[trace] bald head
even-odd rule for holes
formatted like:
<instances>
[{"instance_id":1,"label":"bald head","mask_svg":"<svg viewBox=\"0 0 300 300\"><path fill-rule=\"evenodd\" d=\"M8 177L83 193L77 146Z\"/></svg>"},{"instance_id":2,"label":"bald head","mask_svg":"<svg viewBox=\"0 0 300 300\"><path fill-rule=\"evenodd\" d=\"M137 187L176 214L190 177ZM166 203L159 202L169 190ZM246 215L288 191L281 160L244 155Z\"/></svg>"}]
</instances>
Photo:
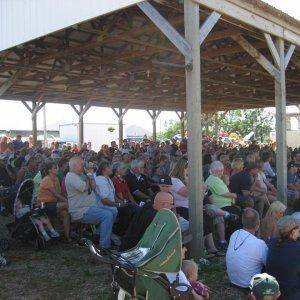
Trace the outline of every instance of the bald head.
<instances>
[{"instance_id":1,"label":"bald head","mask_svg":"<svg viewBox=\"0 0 300 300\"><path fill-rule=\"evenodd\" d=\"M78 174L82 174L84 171L84 163L82 158L78 157L72 157L69 162L69 166L70 172L73 172Z\"/></svg>"},{"instance_id":2,"label":"bald head","mask_svg":"<svg viewBox=\"0 0 300 300\"><path fill-rule=\"evenodd\" d=\"M170 193L164 192L160 192L156 194L154 201L153 208L158 211L164 208L169 209L171 209L173 206L173 201L174 203L173 197Z\"/></svg>"}]
</instances>

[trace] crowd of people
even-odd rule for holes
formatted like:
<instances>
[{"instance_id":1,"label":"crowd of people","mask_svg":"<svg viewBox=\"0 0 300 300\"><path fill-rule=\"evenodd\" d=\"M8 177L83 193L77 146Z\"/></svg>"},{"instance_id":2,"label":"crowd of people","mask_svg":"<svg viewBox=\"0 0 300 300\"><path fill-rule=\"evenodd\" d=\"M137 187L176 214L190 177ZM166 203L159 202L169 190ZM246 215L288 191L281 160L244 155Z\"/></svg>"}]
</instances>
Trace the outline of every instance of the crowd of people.
<instances>
[{"instance_id":1,"label":"crowd of people","mask_svg":"<svg viewBox=\"0 0 300 300\"><path fill-rule=\"evenodd\" d=\"M138 243L159 210L170 209L177 216L183 236L189 233L189 209L187 139L158 142L147 140L137 143L124 140L120 149L114 141L109 145L103 145L98 153L89 149L85 143L81 148L64 145L61 149L58 143L52 143L50 148L44 148L41 142L36 143L22 142L22 137L18 136L14 139L2 138L0 145L0 186L17 188L26 180L34 180L33 205L29 206L21 198L14 202L10 202L9 198L0 197L1 213L14 212L15 218L21 218L27 214L36 213L36 223L46 241L60 237L67 243L72 242L72 233L77 223L98 225L94 234L101 248L117 247L121 251L130 249ZM226 256L227 273L232 285L242 289L252 289L251 299L278 299L281 293L284 299L300 299L300 243L298 239L300 220L300 150L288 149L288 162L287 207L277 199L275 154L274 145L260 145L253 141L249 145L233 144L226 144L208 137L203 138L203 182L198 183L205 191L203 203L204 238L207 258ZM209 289L198 280L196 263L186 260L182 267L185 278L194 287L194 299L209 299ZM51 219L61 220L63 231L53 229ZM264 271L269 274L260 274Z\"/></svg>"}]
</instances>

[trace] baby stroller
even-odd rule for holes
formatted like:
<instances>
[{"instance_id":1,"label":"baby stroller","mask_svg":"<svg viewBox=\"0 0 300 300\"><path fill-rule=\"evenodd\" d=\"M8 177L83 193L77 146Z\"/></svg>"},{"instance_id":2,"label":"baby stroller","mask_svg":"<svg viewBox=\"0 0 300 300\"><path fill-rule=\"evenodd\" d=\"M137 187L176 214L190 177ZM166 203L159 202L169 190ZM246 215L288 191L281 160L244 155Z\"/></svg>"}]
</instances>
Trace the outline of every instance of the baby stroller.
<instances>
[{"instance_id":1,"label":"baby stroller","mask_svg":"<svg viewBox=\"0 0 300 300\"><path fill-rule=\"evenodd\" d=\"M98 249L89 241L86 242L92 254L98 258L99 260L112 266L112 285L115 295L118 295L118 299L157 299L163 300L168 299L192 299L192 291L190 286L179 282L179 273L182 261L181 252L182 245L180 228L176 217L170 210L164 209L158 212L137 246L130 250L125 252L113 252L108 250ZM170 275L177 279L171 283L168 279Z\"/></svg>"},{"instance_id":2,"label":"baby stroller","mask_svg":"<svg viewBox=\"0 0 300 300\"><path fill-rule=\"evenodd\" d=\"M22 199L22 203L32 209L33 207L34 183L32 179L27 179L21 183L16 196L14 204L14 222L7 225L7 226L12 238L19 240L23 243L34 242L36 250L46 249L46 242L39 230L36 224L35 219L40 215L40 209L35 209L28 212L21 216L18 215L18 210L17 208L19 200Z\"/></svg>"}]
</instances>

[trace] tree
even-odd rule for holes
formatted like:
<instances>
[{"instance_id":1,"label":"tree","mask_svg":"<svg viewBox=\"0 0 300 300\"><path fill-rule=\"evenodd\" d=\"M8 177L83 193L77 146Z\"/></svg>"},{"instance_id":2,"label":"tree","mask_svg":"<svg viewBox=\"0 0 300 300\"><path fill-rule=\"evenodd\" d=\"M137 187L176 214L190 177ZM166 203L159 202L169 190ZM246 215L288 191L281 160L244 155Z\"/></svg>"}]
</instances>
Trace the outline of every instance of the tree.
<instances>
[{"instance_id":1,"label":"tree","mask_svg":"<svg viewBox=\"0 0 300 300\"><path fill-rule=\"evenodd\" d=\"M272 129L273 121L273 116L262 108L257 108L259 109L235 110L225 112L221 112L210 114L202 114L202 121L203 133L213 136L217 137L217 134L220 128L221 129L230 133L234 132L241 136L245 136L254 130L256 138L262 142L267 140ZM180 134L180 122L170 121L167 129L163 132L159 134L159 139L170 139L177 134Z\"/></svg>"},{"instance_id":2,"label":"tree","mask_svg":"<svg viewBox=\"0 0 300 300\"><path fill-rule=\"evenodd\" d=\"M158 139L161 140L168 140L174 137L175 135L180 134L181 130L181 125L179 121L177 122L170 120L169 123L168 127L164 132L160 132L158 135Z\"/></svg>"},{"instance_id":3,"label":"tree","mask_svg":"<svg viewBox=\"0 0 300 300\"><path fill-rule=\"evenodd\" d=\"M270 113L266 112L263 108L256 108L258 109L236 110L230 111L226 114L225 118L219 119L220 127L224 130L228 132L235 132L241 136L245 136L254 130L256 138L262 142L268 139L270 132L272 131L273 117Z\"/></svg>"}]
</instances>

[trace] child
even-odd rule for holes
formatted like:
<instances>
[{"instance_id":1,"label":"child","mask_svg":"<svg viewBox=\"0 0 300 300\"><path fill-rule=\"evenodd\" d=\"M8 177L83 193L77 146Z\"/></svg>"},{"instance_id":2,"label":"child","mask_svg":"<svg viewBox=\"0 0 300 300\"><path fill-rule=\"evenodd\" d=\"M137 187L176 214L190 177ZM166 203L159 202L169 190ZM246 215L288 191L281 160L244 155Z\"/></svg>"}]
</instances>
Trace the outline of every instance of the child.
<instances>
[{"instance_id":1,"label":"child","mask_svg":"<svg viewBox=\"0 0 300 300\"><path fill-rule=\"evenodd\" d=\"M49 241L52 238L57 238L60 236L58 232L55 231L50 221L47 216L43 213L43 210L38 208L32 210L29 205L22 203L22 198L20 198L16 201L14 210L16 219L19 219L23 217L27 214L29 214L32 220L38 227L40 232L43 236L45 240L45 241ZM50 237L48 234L45 229L44 225L46 226L48 233L49 231Z\"/></svg>"},{"instance_id":2,"label":"child","mask_svg":"<svg viewBox=\"0 0 300 300\"><path fill-rule=\"evenodd\" d=\"M198 266L194 261L190 260L183 260L182 265L182 270L184 274L185 274L192 287L196 293L196 294L200 297L196 299L206 300L209 299L209 292L208 287L203 284L199 281L198 280Z\"/></svg>"}]
</instances>

